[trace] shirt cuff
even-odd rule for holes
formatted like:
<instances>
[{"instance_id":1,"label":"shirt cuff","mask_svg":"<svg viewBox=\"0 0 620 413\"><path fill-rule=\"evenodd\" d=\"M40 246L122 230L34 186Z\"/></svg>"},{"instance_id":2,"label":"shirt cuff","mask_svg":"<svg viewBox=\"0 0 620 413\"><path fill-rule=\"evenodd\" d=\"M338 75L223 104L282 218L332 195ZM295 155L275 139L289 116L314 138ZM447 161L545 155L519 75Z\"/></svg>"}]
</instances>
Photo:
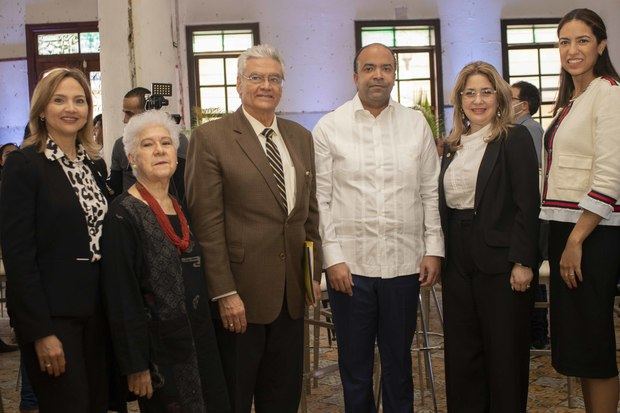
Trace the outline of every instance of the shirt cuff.
<instances>
[{"instance_id":1,"label":"shirt cuff","mask_svg":"<svg viewBox=\"0 0 620 413\"><path fill-rule=\"evenodd\" d=\"M238 294L237 293L236 289L235 291L227 292L229 293L222 294L213 298L212 299L213 302L218 301L219 299L234 295L234 294Z\"/></svg>"},{"instance_id":2,"label":"shirt cuff","mask_svg":"<svg viewBox=\"0 0 620 413\"><path fill-rule=\"evenodd\" d=\"M331 243L327 245L323 243L323 263L325 269L330 267L336 264L341 263L346 261L342 252L340 245L336 241L335 243Z\"/></svg>"},{"instance_id":3,"label":"shirt cuff","mask_svg":"<svg viewBox=\"0 0 620 413\"><path fill-rule=\"evenodd\" d=\"M579 204L579 207L594 213L600 216L604 219L609 219L612 214L616 200L612 198L594 191L590 191L581 201Z\"/></svg>"},{"instance_id":4,"label":"shirt cuff","mask_svg":"<svg viewBox=\"0 0 620 413\"><path fill-rule=\"evenodd\" d=\"M430 256L445 257L444 244L442 236L437 239L437 237L430 237L425 240L425 256Z\"/></svg>"}]
</instances>

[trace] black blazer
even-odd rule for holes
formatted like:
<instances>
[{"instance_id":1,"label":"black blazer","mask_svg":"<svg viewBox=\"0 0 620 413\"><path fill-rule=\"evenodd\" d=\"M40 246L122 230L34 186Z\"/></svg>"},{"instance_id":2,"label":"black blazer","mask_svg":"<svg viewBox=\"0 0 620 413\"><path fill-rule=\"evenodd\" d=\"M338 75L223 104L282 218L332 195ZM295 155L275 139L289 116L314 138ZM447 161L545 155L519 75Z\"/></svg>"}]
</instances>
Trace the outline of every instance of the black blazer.
<instances>
[{"instance_id":1,"label":"black blazer","mask_svg":"<svg viewBox=\"0 0 620 413\"><path fill-rule=\"evenodd\" d=\"M540 198L537 156L530 134L524 126L514 125L509 130L507 134L488 144L482 159L476 182L473 227L472 254L474 262L479 269L488 274L509 272L514 263L520 263L536 270L538 265L539 215ZM439 205L444 237L449 238L448 223L450 209L447 207L443 182L446 169L458 153L450 152L443 156L439 181Z\"/></svg>"},{"instance_id":2,"label":"black blazer","mask_svg":"<svg viewBox=\"0 0 620 413\"><path fill-rule=\"evenodd\" d=\"M34 147L30 146L10 154L3 170L2 186L0 192L0 236L7 279L7 302L12 321L20 342L26 343L53 334L51 317L87 317L92 315L99 302L99 263L90 263L89 238L85 216L76 195L59 162L49 160ZM102 192L109 198L109 193L105 184L106 167L102 159L94 162L87 161Z\"/></svg>"}]
</instances>

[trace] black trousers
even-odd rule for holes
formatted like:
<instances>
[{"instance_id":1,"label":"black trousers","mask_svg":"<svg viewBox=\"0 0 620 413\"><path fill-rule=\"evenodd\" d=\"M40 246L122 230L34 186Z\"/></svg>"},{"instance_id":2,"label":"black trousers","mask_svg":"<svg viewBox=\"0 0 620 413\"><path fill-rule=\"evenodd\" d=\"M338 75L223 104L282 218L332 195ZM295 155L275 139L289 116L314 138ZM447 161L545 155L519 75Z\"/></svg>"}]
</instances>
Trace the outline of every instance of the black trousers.
<instances>
[{"instance_id":1,"label":"black trousers","mask_svg":"<svg viewBox=\"0 0 620 413\"><path fill-rule=\"evenodd\" d=\"M303 318L294 320L290 317L285 302L278 317L270 324L248 324L246 332L242 334L232 333L224 329L220 319L214 319L215 328L233 413L250 413L253 399L256 413L296 413L299 405L302 386L303 364Z\"/></svg>"},{"instance_id":2,"label":"black trousers","mask_svg":"<svg viewBox=\"0 0 620 413\"><path fill-rule=\"evenodd\" d=\"M446 389L448 412L458 412L521 413L526 411L528 388L530 329L530 316L533 303L533 291L515 292L510 287L510 274L487 274L480 271L473 262L470 250L472 243L471 220L453 216L450 220L447 243L448 249L447 267L442 277L442 288L444 316Z\"/></svg>"},{"instance_id":3,"label":"black trousers","mask_svg":"<svg viewBox=\"0 0 620 413\"><path fill-rule=\"evenodd\" d=\"M39 403L39 412L44 413L107 413L108 391L108 382L106 354L106 337L107 327L101 312L89 318L52 318L54 333L62 343L66 362L66 372L58 377L51 376L41 371L33 343L20 344L27 373Z\"/></svg>"}]
</instances>

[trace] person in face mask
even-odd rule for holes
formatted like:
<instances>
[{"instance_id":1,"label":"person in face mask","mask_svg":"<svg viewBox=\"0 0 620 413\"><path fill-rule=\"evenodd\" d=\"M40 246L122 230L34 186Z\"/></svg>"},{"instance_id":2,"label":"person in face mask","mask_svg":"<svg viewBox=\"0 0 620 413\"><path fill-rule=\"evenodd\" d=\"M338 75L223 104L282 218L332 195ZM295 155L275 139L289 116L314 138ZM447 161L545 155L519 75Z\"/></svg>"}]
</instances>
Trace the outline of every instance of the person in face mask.
<instances>
[{"instance_id":1,"label":"person in face mask","mask_svg":"<svg viewBox=\"0 0 620 413\"><path fill-rule=\"evenodd\" d=\"M541 154L543 129L539 123L535 121L532 117L539 109L541 99L539 90L532 84L524 81L520 81L511 86L512 98L512 103L515 116L514 124L523 124L528 130L533 140L537 155L539 168L541 165Z\"/></svg>"}]
</instances>

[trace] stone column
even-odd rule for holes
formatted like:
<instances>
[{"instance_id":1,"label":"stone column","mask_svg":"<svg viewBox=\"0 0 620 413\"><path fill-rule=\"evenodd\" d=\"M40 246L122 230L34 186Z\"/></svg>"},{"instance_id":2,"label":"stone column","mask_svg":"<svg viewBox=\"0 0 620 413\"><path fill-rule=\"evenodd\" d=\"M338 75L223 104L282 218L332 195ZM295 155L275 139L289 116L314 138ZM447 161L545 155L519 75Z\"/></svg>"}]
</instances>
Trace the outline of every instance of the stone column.
<instances>
[{"instance_id":1,"label":"stone column","mask_svg":"<svg viewBox=\"0 0 620 413\"><path fill-rule=\"evenodd\" d=\"M104 120L104 156L109 166L114 141L122 135L123 126L122 101L124 94L134 87L142 86L150 90L152 82L173 83L173 96L169 98L170 104L165 110L172 113L179 113L180 107L179 75L176 49L173 43L173 10L174 0L106 0L98 2L99 22L99 29L101 41L101 50L100 55L102 78L102 93Z\"/></svg>"}]
</instances>

